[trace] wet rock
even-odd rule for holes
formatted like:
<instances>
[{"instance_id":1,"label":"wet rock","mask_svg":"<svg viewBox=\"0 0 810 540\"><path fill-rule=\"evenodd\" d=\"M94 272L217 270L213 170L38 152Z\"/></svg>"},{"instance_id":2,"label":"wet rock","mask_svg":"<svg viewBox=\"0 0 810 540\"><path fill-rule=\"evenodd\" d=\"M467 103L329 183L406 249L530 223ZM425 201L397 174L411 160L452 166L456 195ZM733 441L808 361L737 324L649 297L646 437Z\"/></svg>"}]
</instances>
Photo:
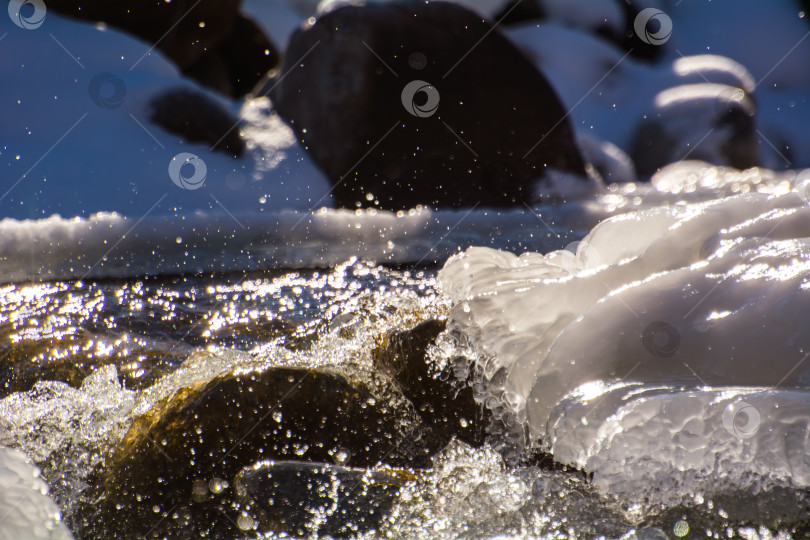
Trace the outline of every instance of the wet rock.
<instances>
[{"instance_id":1,"label":"wet rock","mask_svg":"<svg viewBox=\"0 0 810 540\"><path fill-rule=\"evenodd\" d=\"M254 22L238 12L240 0L184 0L141 2L133 0L116 1L90 0L78 3L66 0L49 0L46 8L78 19L103 22L134 35L157 47L185 73L195 78L200 82L230 95L238 96L246 94L264 74L278 63L279 56L275 47Z\"/></svg>"},{"instance_id":2,"label":"wet rock","mask_svg":"<svg viewBox=\"0 0 810 540\"><path fill-rule=\"evenodd\" d=\"M218 150L239 158L244 153L245 144L239 133L238 122L224 107L211 98L202 93L181 88L166 91L153 98L150 103L151 111L150 120L167 131L180 136L190 142L200 142L210 145L213 150Z\"/></svg>"},{"instance_id":3,"label":"wet rock","mask_svg":"<svg viewBox=\"0 0 810 540\"><path fill-rule=\"evenodd\" d=\"M358 469L326 464L311 464L296 462L261 462L240 472L235 479L235 489L240 502L241 512L238 522L243 530L254 530L262 534L287 534L297 537L321 536L338 537L351 537L378 527L392 505L402 485L416 476L410 472L394 469Z\"/></svg>"},{"instance_id":4,"label":"wet rock","mask_svg":"<svg viewBox=\"0 0 810 540\"><path fill-rule=\"evenodd\" d=\"M334 185L333 196L342 207L371 206L394 210L421 204L440 207L481 206L500 207L517 205L534 200L536 181L553 176L551 170L585 176L584 166L564 107L543 75L502 35L478 15L454 3L412 1L340 7L320 17L315 24L301 28L291 37L280 78L271 96L280 115L290 123L305 146Z\"/></svg>"},{"instance_id":5,"label":"wet rock","mask_svg":"<svg viewBox=\"0 0 810 540\"><path fill-rule=\"evenodd\" d=\"M403 393L414 405L425 422L447 441L453 436L475 447L483 445L488 417L488 410L474 401L472 388L457 378L452 365L436 366L427 355L427 349L446 326L446 321L428 320L410 330L391 333L383 346L375 351L376 367L389 374L396 382Z\"/></svg>"},{"instance_id":6,"label":"wet rock","mask_svg":"<svg viewBox=\"0 0 810 540\"><path fill-rule=\"evenodd\" d=\"M756 107L752 98L741 89L721 84L702 83L677 86L663 91L656 96L653 109L639 125L632 144L631 155L639 175L648 177L666 164L685 159L699 159L718 165L724 165L744 169L758 165L759 160L758 143L755 121Z\"/></svg>"},{"instance_id":7,"label":"wet rock","mask_svg":"<svg viewBox=\"0 0 810 540\"><path fill-rule=\"evenodd\" d=\"M475 448L483 445L489 433L502 433L492 429L492 423L496 422L490 410L474 400L473 388L466 382L470 377L470 361L464 358L456 358L445 366L438 366L430 359L427 352L428 348L446 328L446 321L432 319L419 324L411 329L390 334L382 345L373 352L376 368L389 375L416 408L422 418L441 439L443 447L453 436ZM547 470L561 471L583 476L580 470L555 462L551 454L535 449L519 461Z\"/></svg>"},{"instance_id":8,"label":"wet rock","mask_svg":"<svg viewBox=\"0 0 810 540\"><path fill-rule=\"evenodd\" d=\"M148 414L136 420L106 466L92 481L91 503L76 515L87 515L86 522L77 526L83 538L134 536L158 537L182 535L232 536L238 532L239 513L235 509L234 477L245 467L262 460L291 460L334 463L352 467L371 467L383 463L397 467L430 467L430 456L439 448L436 439L397 395L385 395L371 384L329 371L281 367L261 371L249 370L220 377L198 387L186 389L153 407Z\"/></svg>"}]
</instances>

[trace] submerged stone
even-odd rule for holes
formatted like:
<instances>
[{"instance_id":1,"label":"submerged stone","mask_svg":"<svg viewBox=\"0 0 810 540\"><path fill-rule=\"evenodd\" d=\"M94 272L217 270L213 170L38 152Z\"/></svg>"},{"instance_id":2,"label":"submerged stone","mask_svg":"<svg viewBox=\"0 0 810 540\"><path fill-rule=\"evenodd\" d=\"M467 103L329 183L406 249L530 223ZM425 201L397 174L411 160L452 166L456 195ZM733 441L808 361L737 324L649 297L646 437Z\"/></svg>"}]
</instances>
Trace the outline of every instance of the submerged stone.
<instances>
[{"instance_id":1,"label":"submerged stone","mask_svg":"<svg viewBox=\"0 0 810 540\"><path fill-rule=\"evenodd\" d=\"M488 423L489 411L474 401L472 387L457 378L452 365L437 366L428 357L427 350L446 326L446 322L433 319L422 323L411 329L390 334L383 346L375 351L376 366L391 376L405 395L414 405L425 422L429 425L447 442L454 436L475 447L482 445L485 437L485 427Z\"/></svg>"},{"instance_id":2,"label":"submerged stone","mask_svg":"<svg viewBox=\"0 0 810 540\"><path fill-rule=\"evenodd\" d=\"M336 463L342 466L372 467L382 463L397 467L426 467L440 443L403 399L366 380L357 380L332 371L286 367L276 367L263 370L238 371L212 380L197 387L185 389L151 408L149 413L135 420L126 436L93 481L88 507L75 514L85 516L85 522L75 526L82 538L193 536L232 536L239 531L234 478L244 467L263 460L289 460Z\"/></svg>"},{"instance_id":3,"label":"submerged stone","mask_svg":"<svg viewBox=\"0 0 810 540\"><path fill-rule=\"evenodd\" d=\"M762 531L766 529L770 530L774 537L786 537L776 534L777 531L790 531L790 538L810 538L810 499L807 492L790 487L771 486L763 485L753 487L750 491L734 489L722 489L717 493L702 493L701 504L689 503L667 507L646 516L641 525L649 529L656 529L673 532L670 536L686 538L706 537L708 531L727 531L730 524L739 530L746 527Z\"/></svg>"},{"instance_id":4,"label":"submerged stone","mask_svg":"<svg viewBox=\"0 0 810 540\"><path fill-rule=\"evenodd\" d=\"M413 474L403 470L391 469L359 469L319 463L279 462L260 462L241 471L236 477L235 488L242 507L237 523L242 530L254 530L262 534L289 534L297 537L312 536L348 537L377 528L395 501L401 485L414 478Z\"/></svg>"}]
</instances>

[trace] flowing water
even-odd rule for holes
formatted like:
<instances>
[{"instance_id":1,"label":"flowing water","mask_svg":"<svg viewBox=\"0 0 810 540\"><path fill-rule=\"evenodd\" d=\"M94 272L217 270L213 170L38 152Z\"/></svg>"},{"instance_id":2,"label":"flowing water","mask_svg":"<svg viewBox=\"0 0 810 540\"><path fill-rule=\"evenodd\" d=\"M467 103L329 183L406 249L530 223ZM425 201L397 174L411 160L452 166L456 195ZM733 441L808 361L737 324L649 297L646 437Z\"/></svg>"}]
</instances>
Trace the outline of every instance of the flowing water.
<instances>
[{"instance_id":1,"label":"flowing water","mask_svg":"<svg viewBox=\"0 0 810 540\"><path fill-rule=\"evenodd\" d=\"M349 363L370 368L369 350L387 333L430 317L445 317L450 305L436 289L436 268L395 270L353 260L334 269L124 280L11 284L2 288L2 321L4 369L0 420L4 445L22 448L38 462L68 524L90 470L103 462L106 451L120 441L133 418L161 396L187 385L189 376L157 383L162 376L175 372L183 361L194 360L194 378L206 378L233 368L268 361L275 364L317 366ZM435 469L422 473L404 487L378 535L388 537L535 535L550 538L605 536L619 538L634 527L618 502L599 494L582 474L547 470L529 466L508 467L500 455L489 447L477 449L455 442L435 458Z\"/></svg>"},{"instance_id":2,"label":"flowing water","mask_svg":"<svg viewBox=\"0 0 810 540\"><path fill-rule=\"evenodd\" d=\"M483 270L493 256L472 251L467 257L474 269L459 269L463 256L442 270L432 265L381 266L354 258L329 268L253 270L246 272L8 283L0 288L0 446L22 449L38 465L67 525L78 523L87 507L87 487L93 472L103 465L137 417L176 392L230 371L261 366L327 367L364 371L374 370L372 352L392 333L431 319L449 320L455 334L446 336L429 353L434 362L450 360L459 335L466 333L466 353L474 365L486 366L493 350L502 363L519 354L522 335L551 335L558 330L529 331L521 327L520 297L543 303L515 285L514 276ZM803 538L806 534L808 504L804 479L772 484L751 481L744 490L723 485L723 467L715 468L718 490L672 475L672 467L659 469L669 476L636 474L657 450L640 449L638 462L619 457L617 445L633 443L632 437L599 448L581 410L582 390L569 380L572 389L560 387L564 412L554 411L556 424L538 428L519 406L501 413L501 429L490 429L490 441L478 449L455 439L433 457L433 467L410 470L378 524L356 534L371 538L454 537L625 538ZM777 197L792 188L784 179L734 176L712 180L704 170L703 184L713 181L700 198L687 188L692 177L674 188L660 181L641 206L654 208L667 196L684 206L690 198L710 201L735 182L774 199L750 200L739 205L793 207ZM557 453L574 468L551 467L520 459L509 422L519 419L530 444L537 431L546 439L544 449ZM652 403L662 388L627 389L606 376L606 386L595 393L611 404L632 402L639 394ZM488 374L475 380L478 399L497 410L509 401L502 392L510 383ZM552 432L570 424L572 415L583 415L579 447L556 443ZM484 306L463 300L489 275L500 289ZM711 395L712 389L681 387L671 406L684 408ZM637 194L606 193L598 204L606 215L631 202ZM536 283L548 278L546 262L523 257L524 265L502 263L516 271L537 272ZM631 423L601 411L594 417L617 433L633 433ZM635 422L650 440L662 435L653 423ZM587 268L585 245L566 252ZM173 518L171 509L155 507L155 521ZM642 481L652 482L640 497L627 496ZM494 326L468 322L478 316L501 322ZM610 243L590 242L603 256ZM594 294L582 283L578 290L583 298ZM492 345L493 336L515 338ZM642 265L648 274L656 274L655 265ZM313 520L324 509L309 508ZM560 238L556 248L564 247L570 238ZM674 459L661 450L662 463ZM628 289L618 279L615 290ZM624 271L624 280L639 279ZM256 535L245 525L245 537ZM756 455L738 456L743 463ZM630 248L612 258L628 256ZM577 317L572 310L566 324Z\"/></svg>"}]
</instances>

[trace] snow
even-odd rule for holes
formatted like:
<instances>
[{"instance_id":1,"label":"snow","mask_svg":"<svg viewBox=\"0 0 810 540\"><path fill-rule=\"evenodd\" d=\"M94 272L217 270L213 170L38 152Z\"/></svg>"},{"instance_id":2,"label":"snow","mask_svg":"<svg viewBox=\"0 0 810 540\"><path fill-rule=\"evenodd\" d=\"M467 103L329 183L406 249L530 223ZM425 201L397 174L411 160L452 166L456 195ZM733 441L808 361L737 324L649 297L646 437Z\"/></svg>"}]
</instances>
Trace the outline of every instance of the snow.
<instances>
[{"instance_id":1,"label":"snow","mask_svg":"<svg viewBox=\"0 0 810 540\"><path fill-rule=\"evenodd\" d=\"M41 219L56 214L69 218L113 210L125 216L162 215L222 214L229 212L261 212L269 208L310 208L327 193L328 183L294 138L292 131L278 119L266 98L239 104L214 95L182 77L168 61L146 44L117 31L67 19L49 12L43 24L34 31L17 28L8 17L0 17L0 35L6 35L1 45L13 53L0 57L0 77L13 83L0 86L3 121L0 125L0 166L4 179L0 202L0 216L18 219ZM165 90L181 88L203 92L242 118L248 150L243 158L237 160L202 143L187 143L149 122L149 100ZM204 187L185 191L172 183L168 169L173 157L183 151L199 156L208 168ZM100 75L114 82L100 86L106 103L93 94L93 80ZM124 90L123 100L111 101L117 84ZM152 208L164 193L166 198Z\"/></svg>"},{"instance_id":2,"label":"snow","mask_svg":"<svg viewBox=\"0 0 810 540\"><path fill-rule=\"evenodd\" d=\"M245 0L241 3L240 10L254 20L264 31L282 55L286 49L289 38L296 29L303 24L305 18L295 10L293 6L278 0Z\"/></svg>"},{"instance_id":3,"label":"snow","mask_svg":"<svg viewBox=\"0 0 810 540\"><path fill-rule=\"evenodd\" d=\"M675 195L672 204L656 204L607 219L594 228L581 242L567 250L517 255L487 248L473 248L448 260L438 279L454 303L443 348L458 349L475 363L477 398L491 406L518 454L524 444L541 446L558 460L594 473L596 483L609 490L634 497L647 495L666 478L682 479L686 487L666 493L685 495L703 478L703 488L719 489L718 477L730 483L752 482L750 473L787 485L810 486L810 464L802 458L810 453L810 440L796 434L810 431L810 362L810 330L796 323L810 317L810 218L806 174L768 180L758 175L722 174L712 168L689 169L683 164L657 174L653 184L670 196L690 191L704 201L687 202ZM754 432L738 435L748 422L745 415L730 424L723 412L743 400L757 416ZM706 194L730 189L742 194L707 201ZM529 441L519 440L527 425ZM755 193L765 183L771 187Z\"/></svg>"},{"instance_id":4,"label":"snow","mask_svg":"<svg viewBox=\"0 0 810 540\"><path fill-rule=\"evenodd\" d=\"M779 1L764 3L757 0L713 0L709 2L679 2L664 9L672 19L673 29L671 38L665 45L667 56L673 60L680 57L707 53L729 57L741 63L751 72L759 87L776 89L810 85L810 73L797 67L810 64L810 42L807 38L810 30L806 16L801 16L800 3L791 1Z\"/></svg>"},{"instance_id":5,"label":"snow","mask_svg":"<svg viewBox=\"0 0 810 540\"><path fill-rule=\"evenodd\" d=\"M637 60L590 33L583 24L573 25L566 21L576 19L579 3L554 3L570 7L571 12L540 23L528 23L503 30L545 74L570 112L576 132L588 131L629 153L636 128L645 117L659 113L656 103L657 96L667 89L689 84L708 83L731 85L753 92L757 107L756 123L762 164L773 169L810 167L810 140L800 127L810 124L810 76L805 68L810 62L810 27L793 0L770 2L720 0L709 2L661 2L660 7L673 24L672 36L662 45L662 57L652 64ZM699 122L710 118L698 115L694 118ZM713 141L707 140L702 145L711 146Z\"/></svg>"}]
</instances>

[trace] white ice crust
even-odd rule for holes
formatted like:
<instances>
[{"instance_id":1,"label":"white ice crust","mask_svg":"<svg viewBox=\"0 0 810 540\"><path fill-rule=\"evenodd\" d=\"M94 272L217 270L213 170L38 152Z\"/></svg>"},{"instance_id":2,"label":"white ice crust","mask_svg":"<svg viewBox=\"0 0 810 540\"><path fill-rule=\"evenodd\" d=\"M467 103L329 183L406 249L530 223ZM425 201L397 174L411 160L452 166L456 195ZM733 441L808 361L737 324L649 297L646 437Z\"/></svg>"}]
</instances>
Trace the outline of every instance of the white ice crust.
<instances>
[{"instance_id":1,"label":"white ice crust","mask_svg":"<svg viewBox=\"0 0 810 540\"><path fill-rule=\"evenodd\" d=\"M27 456L18 450L0 446L0 521L0 540L40 539L47 540L70 540L72 536L61 520L61 516L58 508L48 495L49 489L47 485L40 477L40 471Z\"/></svg>"},{"instance_id":2,"label":"white ice crust","mask_svg":"<svg viewBox=\"0 0 810 540\"><path fill-rule=\"evenodd\" d=\"M710 167L691 171L679 164L653 179L662 192L704 194L737 183L736 189L744 192L771 182L771 192L745 193L720 199L690 202L674 197L674 204L660 204L607 219L567 250L517 255L485 248L473 248L451 258L440 273L440 284L455 302L443 347L469 355L478 399L494 409L496 422L518 454L527 443L551 451L556 459L594 473L596 482L612 490L638 494L667 479L705 479L718 489L723 482L750 482L752 475L780 483L807 487L810 482L810 329L805 323L810 315L810 209L805 176L769 182L758 176L722 175Z\"/></svg>"}]
</instances>

